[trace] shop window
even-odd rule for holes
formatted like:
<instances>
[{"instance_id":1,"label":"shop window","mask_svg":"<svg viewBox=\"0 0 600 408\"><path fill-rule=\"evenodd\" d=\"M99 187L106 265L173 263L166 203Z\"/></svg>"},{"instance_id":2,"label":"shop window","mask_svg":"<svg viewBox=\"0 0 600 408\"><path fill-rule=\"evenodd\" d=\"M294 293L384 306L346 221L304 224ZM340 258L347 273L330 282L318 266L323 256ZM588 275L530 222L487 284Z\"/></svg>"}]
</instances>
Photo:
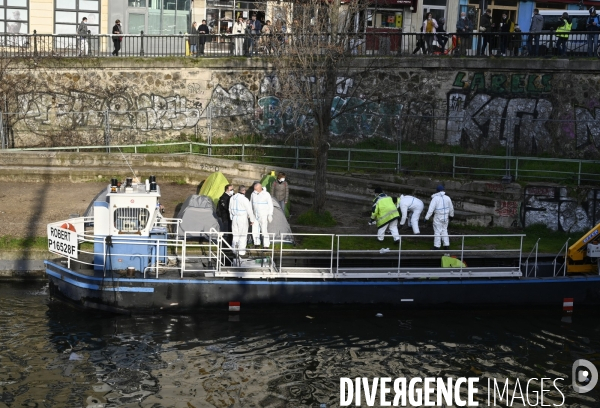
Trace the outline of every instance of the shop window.
<instances>
[{"instance_id":1,"label":"shop window","mask_svg":"<svg viewBox=\"0 0 600 408\"><path fill-rule=\"evenodd\" d=\"M29 7L28 0L13 0L7 2L0 0L0 32L4 32L10 34L27 34L29 26L28 27Z\"/></svg>"},{"instance_id":2,"label":"shop window","mask_svg":"<svg viewBox=\"0 0 600 408\"><path fill-rule=\"evenodd\" d=\"M403 22L403 12L396 10L367 10L367 28L402 28Z\"/></svg>"},{"instance_id":3,"label":"shop window","mask_svg":"<svg viewBox=\"0 0 600 408\"><path fill-rule=\"evenodd\" d=\"M170 35L174 34L185 33L189 31L190 5L190 0L148 0L148 35Z\"/></svg>"},{"instance_id":4,"label":"shop window","mask_svg":"<svg viewBox=\"0 0 600 408\"><path fill-rule=\"evenodd\" d=\"M234 22L240 17L249 20L256 13L257 19L264 23L265 21L265 2L236 2L225 0L207 0L206 19L208 25L212 33L226 34L231 32ZM273 16L272 21L279 20ZM276 13L276 6L272 12Z\"/></svg>"},{"instance_id":5,"label":"shop window","mask_svg":"<svg viewBox=\"0 0 600 408\"><path fill-rule=\"evenodd\" d=\"M85 16L87 19L88 30L93 34L99 34L100 10L100 2L97 0L56 0L55 7L55 28L54 30L56 34L76 34L77 30L77 26Z\"/></svg>"}]
</instances>

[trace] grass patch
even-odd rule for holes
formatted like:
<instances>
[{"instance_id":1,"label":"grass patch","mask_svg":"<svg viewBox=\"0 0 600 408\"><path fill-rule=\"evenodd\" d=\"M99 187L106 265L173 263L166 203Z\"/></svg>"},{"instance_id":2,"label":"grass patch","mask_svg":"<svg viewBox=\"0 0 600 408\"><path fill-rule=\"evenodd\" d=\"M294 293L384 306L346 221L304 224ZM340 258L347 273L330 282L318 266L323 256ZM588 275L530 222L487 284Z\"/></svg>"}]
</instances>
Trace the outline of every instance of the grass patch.
<instances>
[{"instance_id":1,"label":"grass patch","mask_svg":"<svg viewBox=\"0 0 600 408\"><path fill-rule=\"evenodd\" d=\"M0 250L13 251L24 251L31 250L40 251L47 250L48 246L48 242L46 237L36 237L20 238L16 238L9 236L0 237Z\"/></svg>"},{"instance_id":2,"label":"grass patch","mask_svg":"<svg viewBox=\"0 0 600 408\"><path fill-rule=\"evenodd\" d=\"M569 244L573 243L583 235L583 233L573 233L555 232L542 225L534 225L522 230L509 230L499 227L465 227L461 226L453 227L452 235L465 235L463 248L473 250L519 250L521 237L497 236L492 235L527 234L523 239L523 256L526 257L540 237L538 253L558 254L568 238L571 238ZM340 250L378 250L382 248L397 249L399 245L387 234L385 239L382 243L373 237L342 237L339 242ZM402 237L402 250L430 250L434 239L430 237L419 237L411 235L407 235ZM305 236L298 242L297 249L331 249L331 238L326 236ZM451 247L453 251L460 250L463 244L462 238L450 238ZM337 250L338 242L336 237L333 246ZM368 230L366 234L370 232L376 232Z\"/></svg>"},{"instance_id":3,"label":"grass patch","mask_svg":"<svg viewBox=\"0 0 600 408\"><path fill-rule=\"evenodd\" d=\"M337 225L337 221L333 217L330 212L326 211L320 214L316 213L311 209L299 215L296 221L297 224L306 226L325 227L332 227Z\"/></svg>"},{"instance_id":4,"label":"grass patch","mask_svg":"<svg viewBox=\"0 0 600 408\"><path fill-rule=\"evenodd\" d=\"M558 252L570 237L569 245L571 245L583 236L587 232L577 233L556 232L549 229L544 224L536 224L523 229L527 236L524 240L523 249L528 253L535 244L538 238L540 238L539 245L539 252L546 253L558 253Z\"/></svg>"}]
</instances>

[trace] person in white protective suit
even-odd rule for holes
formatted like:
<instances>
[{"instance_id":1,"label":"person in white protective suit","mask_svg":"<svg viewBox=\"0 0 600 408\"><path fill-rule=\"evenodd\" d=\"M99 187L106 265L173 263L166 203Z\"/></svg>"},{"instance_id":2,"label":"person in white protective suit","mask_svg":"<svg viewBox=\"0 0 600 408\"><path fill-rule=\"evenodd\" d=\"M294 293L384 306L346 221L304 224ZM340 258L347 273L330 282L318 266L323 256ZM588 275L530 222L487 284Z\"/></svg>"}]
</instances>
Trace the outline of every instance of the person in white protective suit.
<instances>
[{"instance_id":1,"label":"person in white protective suit","mask_svg":"<svg viewBox=\"0 0 600 408\"><path fill-rule=\"evenodd\" d=\"M401 195L398 201L397 206L401 213L401 219L399 223L402 227L404 225L410 212L410 218L408 222L408 226L413 228L413 234L420 234L418 223L421 214L424 208L424 205L422 201L416 197L410 196Z\"/></svg>"},{"instance_id":2,"label":"person in white protective suit","mask_svg":"<svg viewBox=\"0 0 600 408\"><path fill-rule=\"evenodd\" d=\"M433 213L434 244L434 249L439 251L442 239L445 251L449 249L448 224L450 219L454 218L454 210L452 201L449 197L445 195L444 187L438 184L437 193L433 194L428 211L425 217L425 221L428 221Z\"/></svg>"},{"instance_id":3,"label":"person in white protective suit","mask_svg":"<svg viewBox=\"0 0 600 408\"><path fill-rule=\"evenodd\" d=\"M246 187L241 185L238 189L238 193L232 196L229 202L229 211L232 222L232 232L233 236L232 245L234 249L234 252L241 256L245 256L246 252L247 238L249 226L248 222L250 219L250 225L254 225L256 222L250 202L245 195Z\"/></svg>"},{"instance_id":4,"label":"person in white protective suit","mask_svg":"<svg viewBox=\"0 0 600 408\"><path fill-rule=\"evenodd\" d=\"M263 240L263 247L267 249L270 245L270 242L268 232L268 225L273 219L273 205L272 198L268 191L264 190L259 182L254 185L254 190L251 197L251 203L256 221L253 225L252 229L252 233L255 247L260 245L260 239L261 233Z\"/></svg>"}]
</instances>

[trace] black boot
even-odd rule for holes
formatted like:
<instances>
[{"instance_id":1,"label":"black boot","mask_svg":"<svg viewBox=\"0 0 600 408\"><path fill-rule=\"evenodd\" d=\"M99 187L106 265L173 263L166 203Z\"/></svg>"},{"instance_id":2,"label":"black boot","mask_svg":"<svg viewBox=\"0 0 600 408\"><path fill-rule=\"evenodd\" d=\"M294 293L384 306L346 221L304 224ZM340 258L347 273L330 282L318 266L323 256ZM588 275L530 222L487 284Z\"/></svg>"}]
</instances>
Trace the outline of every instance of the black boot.
<instances>
[{"instance_id":1,"label":"black boot","mask_svg":"<svg viewBox=\"0 0 600 408\"><path fill-rule=\"evenodd\" d=\"M439 250L442 248L434 246L433 246L432 250Z\"/></svg>"},{"instance_id":2,"label":"black boot","mask_svg":"<svg viewBox=\"0 0 600 408\"><path fill-rule=\"evenodd\" d=\"M444 250L448 251L449 249L450 251L450 247L448 246L444 246L444 248L443 246Z\"/></svg>"}]
</instances>

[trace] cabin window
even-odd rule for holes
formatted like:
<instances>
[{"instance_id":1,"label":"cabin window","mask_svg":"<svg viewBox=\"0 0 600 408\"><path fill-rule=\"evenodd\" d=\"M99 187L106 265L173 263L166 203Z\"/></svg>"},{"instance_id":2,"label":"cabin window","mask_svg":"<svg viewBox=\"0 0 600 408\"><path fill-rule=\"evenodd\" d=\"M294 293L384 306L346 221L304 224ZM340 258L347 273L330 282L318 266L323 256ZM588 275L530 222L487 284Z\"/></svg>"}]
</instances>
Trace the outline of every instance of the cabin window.
<instances>
[{"instance_id":1,"label":"cabin window","mask_svg":"<svg viewBox=\"0 0 600 408\"><path fill-rule=\"evenodd\" d=\"M149 211L145 208L117 208L114 212L114 227L119 230L120 233L135 233L143 229L147 226L149 219Z\"/></svg>"}]
</instances>

